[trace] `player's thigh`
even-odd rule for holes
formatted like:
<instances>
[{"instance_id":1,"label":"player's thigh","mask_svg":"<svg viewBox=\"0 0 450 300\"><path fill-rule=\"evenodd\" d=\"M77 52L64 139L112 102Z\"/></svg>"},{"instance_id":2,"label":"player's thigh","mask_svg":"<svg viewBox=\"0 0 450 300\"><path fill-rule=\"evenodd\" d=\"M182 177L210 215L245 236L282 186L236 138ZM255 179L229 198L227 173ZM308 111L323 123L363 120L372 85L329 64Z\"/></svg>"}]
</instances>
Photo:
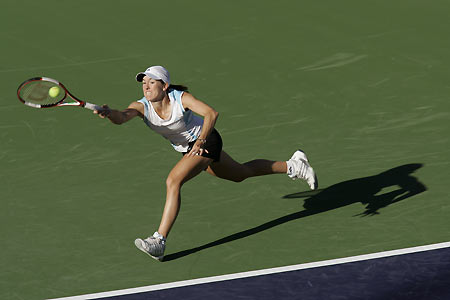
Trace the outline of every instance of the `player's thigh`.
<instances>
[{"instance_id":1,"label":"player's thigh","mask_svg":"<svg viewBox=\"0 0 450 300\"><path fill-rule=\"evenodd\" d=\"M201 171L206 169L211 163L213 159L200 156L196 156L192 157L183 156L181 160L173 167L168 176L166 181L167 185L177 184L181 185L192 178L199 174Z\"/></svg>"},{"instance_id":2,"label":"player's thigh","mask_svg":"<svg viewBox=\"0 0 450 300\"><path fill-rule=\"evenodd\" d=\"M248 170L246 166L237 162L230 156L226 152L222 150L219 162L214 162L210 164L206 171L210 174L217 177L234 181L241 181L248 177Z\"/></svg>"}]
</instances>

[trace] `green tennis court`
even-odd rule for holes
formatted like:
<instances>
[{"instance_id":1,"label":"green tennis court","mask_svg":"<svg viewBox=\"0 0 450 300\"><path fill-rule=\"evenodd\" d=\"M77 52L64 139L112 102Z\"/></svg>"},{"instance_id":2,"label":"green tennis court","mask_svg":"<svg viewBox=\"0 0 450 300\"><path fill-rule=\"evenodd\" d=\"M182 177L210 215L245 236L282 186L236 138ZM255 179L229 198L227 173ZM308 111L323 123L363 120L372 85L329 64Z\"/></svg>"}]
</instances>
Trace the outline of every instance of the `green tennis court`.
<instances>
[{"instance_id":1,"label":"green tennis court","mask_svg":"<svg viewBox=\"0 0 450 300\"><path fill-rule=\"evenodd\" d=\"M449 241L450 83L449 1L249 1L57 1L3 0L0 11L0 111L1 245L0 256L0 299L44 299L122 289L318 261ZM82 108L32 109L21 104L15 95L18 85L28 78L42 75L60 80L79 98L121 109L142 96L141 86L134 81L135 74L156 63L167 67L174 83L187 85L191 92L221 113L216 127L224 138L224 150L241 163L256 158L287 160L298 147L306 152L319 178L319 191L309 193L307 185L282 175L251 178L239 184L218 179L203 173L182 188L182 209L166 246L167 261L158 264L135 248L134 239L152 234L158 226L165 199L165 177L180 157L165 139L152 132L138 119L118 127Z\"/></svg>"}]
</instances>

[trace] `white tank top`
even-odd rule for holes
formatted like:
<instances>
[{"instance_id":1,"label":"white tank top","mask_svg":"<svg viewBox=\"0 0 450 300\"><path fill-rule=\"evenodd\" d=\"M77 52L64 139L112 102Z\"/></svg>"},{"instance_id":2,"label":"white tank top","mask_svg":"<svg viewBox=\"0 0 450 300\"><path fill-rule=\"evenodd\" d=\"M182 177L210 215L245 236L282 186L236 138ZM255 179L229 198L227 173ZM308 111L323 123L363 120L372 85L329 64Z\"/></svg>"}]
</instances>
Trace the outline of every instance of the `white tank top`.
<instances>
[{"instance_id":1,"label":"white tank top","mask_svg":"<svg viewBox=\"0 0 450 300\"><path fill-rule=\"evenodd\" d=\"M188 148L188 143L196 140L200 134L204 120L190 111L183 108L181 97L184 91L180 91L171 89L168 93L169 98L172 110L170 118L165 120L158 116L151 103L144 97L138 101L144 105L144 121L147 126L170 141L175 150L179 152L186 152Z\"/></svg>"}]
</instances>

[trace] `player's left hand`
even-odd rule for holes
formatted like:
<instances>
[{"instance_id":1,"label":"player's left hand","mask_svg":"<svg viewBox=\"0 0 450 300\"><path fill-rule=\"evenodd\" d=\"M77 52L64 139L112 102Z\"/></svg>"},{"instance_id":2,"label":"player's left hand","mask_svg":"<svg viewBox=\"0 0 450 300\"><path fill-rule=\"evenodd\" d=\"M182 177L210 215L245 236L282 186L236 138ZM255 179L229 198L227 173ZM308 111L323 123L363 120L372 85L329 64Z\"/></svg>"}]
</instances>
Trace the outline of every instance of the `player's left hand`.
<instances>
[{"instance_id":1,"label":"player's left hand","mask_svg":"<svg viewBox=\"0 0 450 300\"><path fill-rule=\"evenodd\" d=\"M191 150L187 155L188 156L195 156L199 155L200 156L204 153L209 153L208 150L204 149L204 143L199 141L196 141Z\"/></svg>"}]
</instances>

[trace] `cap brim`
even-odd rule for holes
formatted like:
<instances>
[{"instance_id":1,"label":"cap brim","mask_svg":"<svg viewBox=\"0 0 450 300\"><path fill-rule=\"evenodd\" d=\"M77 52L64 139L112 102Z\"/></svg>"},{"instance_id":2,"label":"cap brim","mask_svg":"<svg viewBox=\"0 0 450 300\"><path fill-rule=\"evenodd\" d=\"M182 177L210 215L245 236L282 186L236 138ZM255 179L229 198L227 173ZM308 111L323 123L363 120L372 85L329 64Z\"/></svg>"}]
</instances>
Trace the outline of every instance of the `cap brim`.
<instances>
[{"instance_id":1,"label":"cap brim","mask_svg":"<svg viewBox=\"0 0 450 300\"><path fill-rule=\"evenodd\" d=\"M158 76L149 72L141 72L136 75L136 79L138 82L142 82L144 77L147 76L155 80L163 80Z\"/></svg>"}]
</instances>

